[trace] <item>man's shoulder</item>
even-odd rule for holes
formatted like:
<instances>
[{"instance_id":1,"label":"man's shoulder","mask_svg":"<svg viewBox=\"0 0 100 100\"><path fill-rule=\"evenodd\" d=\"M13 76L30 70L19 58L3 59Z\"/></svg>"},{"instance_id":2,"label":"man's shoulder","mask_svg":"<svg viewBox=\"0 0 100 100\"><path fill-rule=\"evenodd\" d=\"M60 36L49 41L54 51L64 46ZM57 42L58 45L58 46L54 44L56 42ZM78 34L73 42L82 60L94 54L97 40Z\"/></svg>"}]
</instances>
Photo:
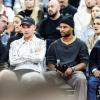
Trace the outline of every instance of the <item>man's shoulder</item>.
<instances>
[{"instance_id":1,"label":"man's shoulder","mask_svg":"<svg viewBox=\"0 0 100 100\"><path fill-rule=\"evenodd\" d=\"M46 43L46 40L42 39L38 37L36 37L37 41L43 43L43 42Z\"/></svg>"},{"instance_id":2,"label":"man's shoulder","mask_svg":"<svg viewBox=\"0 0 100 100\"><path fill-rule=\"evenodd\" d=\"M77 40L73 41L79 45L87 44L84 42L84 41L78 38L75 39Z\"/></svg>"},{"instance_id":3,"label":"man's shoulder","mask_svg":"<svg viewBox=\"0 0 100 100\"><path fill-rule=\"evenodd\" d=\"M23 38L16 40L15 40L11 42L11 45L15 45L15 46L21 43L22 39ZM13 38L14 38L14 37L13 36Z\"/></svg>"},{"instance_id":4,"label":"man's shoulder","mask_svg":"<svg viewBox=\"0 0 100 100\"><path fill-rule=\"evenodd\" d=\"M56 46L56 45L60 45L61 41L61 39L59 39L55 40L55 41L51 43L51 45Z\"/></svg>"}]
</instances>

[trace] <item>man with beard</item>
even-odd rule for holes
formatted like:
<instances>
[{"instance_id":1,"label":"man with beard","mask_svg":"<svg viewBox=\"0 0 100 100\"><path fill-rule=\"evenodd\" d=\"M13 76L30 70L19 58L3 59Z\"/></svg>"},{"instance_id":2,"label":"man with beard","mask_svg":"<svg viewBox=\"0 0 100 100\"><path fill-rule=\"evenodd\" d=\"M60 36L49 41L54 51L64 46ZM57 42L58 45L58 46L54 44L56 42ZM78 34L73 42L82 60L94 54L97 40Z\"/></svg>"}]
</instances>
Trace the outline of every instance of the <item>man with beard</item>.
<instances>
[{"instance_id":1,"label":"man with beard","mask_svg":"<svg viewBox=\"0 0 100 100\"><path fill-rule=\"evenodd\" d=\"M88 50L85 43L79 39L74 36L73 34L74 22L72 17L70 16L68 17L64 17L60 22L60 31L62 38L59 39L52 43L49 48L47 52L47 64L50 70L53 70L46 73L45 77L50 80L51 79L58 85L62 83L64 80L72 87L76 90L75 94L76 98L75 100L87 100L87 85L86 78L83 72L83 69L84 71L88 63L89 54L88 56Z\"/></svg>"},{"instance_id":2,"label":"man with beard","mask_svg":"<svg viewBox=\"0 0 100 100\"><path fill-rule=\"evenodd\" d=\"M61 15L65 15L63 16L67 15L66 16L70 15L74 16L74 15L77 11L77 9L71 5L69 4L69 0L58 0L58 1L60 4L60 11Z\"/></svg>"},{"instance_id":3,"label":"man with beard","mask_svg":"<svg viewBox=\"0 0 100 100\"><path fill-rule=\"evenodd\" d=\"M78 10L79 11L75 14L74 18L75 26L75 33L78 38L81 38L81 35L84 29L88 26L89 26L89 25L91 21L91 11L93 6L96 5L96 0L85 0L85 7Z\"/></svg>"},{"instance_id":4,"label":"man with beard","mask_svg":"<svg viewBox=\"0 0 100 100\"><path fill-rule=\"evenodd\" d=\"M47 49L51 43L61 37L58 26L59 26L59 23L61 19L60 12L59 12L60 10L60 6L58 1L56 0L50 0L48 4L48 18L44 19L41 23L38 31L40 34L42 38L46 39L47 43Z\"/></svg>"},{"instance_id":5,"label":"man with beard","mask_svg":"<svg viewBox=\"0 0 100 100\"><path fill-rule=\"evenodd\" d=\"M4 55L6 52L7 51L5 45L5 41L6 43L8 38L9 38L7 34L3 34L3 33L6 29L7 28L8 18L6 16L2 15L0 15L0 70L1 70L5 67L4 64L5 60L4 62L3 59L5 55Z\"/></svg>"}]
</instances>

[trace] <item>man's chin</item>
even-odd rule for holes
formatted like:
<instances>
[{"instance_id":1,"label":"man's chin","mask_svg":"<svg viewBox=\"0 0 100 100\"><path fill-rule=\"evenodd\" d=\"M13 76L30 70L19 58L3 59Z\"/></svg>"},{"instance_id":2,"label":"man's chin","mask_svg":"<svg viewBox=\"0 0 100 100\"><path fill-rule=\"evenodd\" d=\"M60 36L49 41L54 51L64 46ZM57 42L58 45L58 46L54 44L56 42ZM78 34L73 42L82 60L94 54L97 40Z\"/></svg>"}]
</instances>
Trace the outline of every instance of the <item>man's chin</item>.
<instances>
[{"instance_id":1,"label":"man's chin","mask_svg":"<svg viewBox=\"0 0 100 100\"><path fill-rule=\"evenodd\" d=\"M90 6L86 7L89 9L92 9L94 7L92 6L88 7Z\"/></svg>"},{"instance_id":2,"label":"man's chin","mask_svg":"<svg viewBox=\"0 0 100 100\"><path fill-rule=\"evenodd\" d=\"M64 37L69 37L71 35L69 34L64 34L60 36Z\"/></svg>"}]
</instances>

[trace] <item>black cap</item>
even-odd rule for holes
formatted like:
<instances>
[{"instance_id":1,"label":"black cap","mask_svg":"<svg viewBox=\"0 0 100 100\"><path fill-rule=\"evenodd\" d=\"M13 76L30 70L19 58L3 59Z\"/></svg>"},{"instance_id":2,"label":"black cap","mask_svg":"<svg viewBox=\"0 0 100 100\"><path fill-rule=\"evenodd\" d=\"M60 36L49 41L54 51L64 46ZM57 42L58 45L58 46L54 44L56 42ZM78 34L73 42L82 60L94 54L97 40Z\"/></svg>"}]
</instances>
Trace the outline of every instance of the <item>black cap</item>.
<instances>
[{"instance_id":1,"label":"black cap","mask_svg":"<svg viewBox=\"0 0 100 100\"><path fill-rule=\"evenodd\" d=\"M60 23L64 23L67 24L73 28L74 28L74 21L72 16L70 15L71 16L66 16L62 17L61 21L60 22Z\"/></svg>"},{"instance_id":2,"label":"black cap","mask_svg":"<svg viewBox=\"0 0 100 100\"><path fill-rule=\"evenodd\" d=\"M22 19L21 25L25 25L23 24L31 26L32 24L35 25L35 22L33 18L30 17L26 17Z\"/></svg>"}]
</instances>

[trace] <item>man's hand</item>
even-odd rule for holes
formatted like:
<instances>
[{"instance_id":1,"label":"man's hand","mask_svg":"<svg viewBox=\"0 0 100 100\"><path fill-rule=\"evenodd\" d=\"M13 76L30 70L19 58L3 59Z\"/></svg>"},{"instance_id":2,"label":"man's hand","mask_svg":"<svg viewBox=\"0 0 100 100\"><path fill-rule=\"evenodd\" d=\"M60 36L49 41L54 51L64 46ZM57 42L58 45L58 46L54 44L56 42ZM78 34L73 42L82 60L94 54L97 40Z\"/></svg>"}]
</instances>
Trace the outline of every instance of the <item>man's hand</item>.
<instances>
[{"instance_id":1,"label":"man's hand","mask_svg":"<svg viewBox=\"0 0 100 100\"><path fill-rule=\"evenodd\" d=\"M64 74L66 77L73 75L72 74L72 68L67 68L67 69Z\"/></svg>"},{"instance_id":2,"label":"man's hand","mask_svg":"<svg viewBox=\"0 0 100 100\"><path fill-rule=\"evenodd\" d=\"M93 73L95 77L100 77L100 71L99 70L95 70Z\"/></svg>"}]
</instances>

